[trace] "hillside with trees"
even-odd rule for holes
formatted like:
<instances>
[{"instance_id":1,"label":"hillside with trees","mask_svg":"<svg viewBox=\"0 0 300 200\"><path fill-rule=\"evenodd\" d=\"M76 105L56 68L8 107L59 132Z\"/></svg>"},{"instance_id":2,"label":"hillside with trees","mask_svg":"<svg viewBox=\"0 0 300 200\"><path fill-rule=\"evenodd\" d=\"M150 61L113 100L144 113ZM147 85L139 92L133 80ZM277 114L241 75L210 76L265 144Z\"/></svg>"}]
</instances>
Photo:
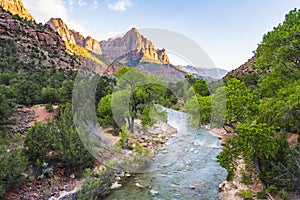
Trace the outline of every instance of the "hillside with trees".
<instances>
[{"instance_id":1,"label":"hillside with trees","mask_svg":"<svg viewBox=\"0 0 300 200\"><path fill-rule=\"evenodd\" d=\"M299 138L300 130L300 84L299 80L300 76L300 10L295 9L289 12L285 17L285 21L266 34L264 36L256 51L256 59L252 66L257 73L244 74L233 78L228 77L225 79L226 85L218 89L208 97L204 95L197 95L197 97L188 101L186 105L186 110L192 114L192 120L196 117L193 106L195 102L198 102L201 115L200 121L197 124L209 123L213 123L213 119L211 119L211 99L216 98L218 91L222 89L226 91L226 115L224 115L224 120L225 124L214 124L218 126L230 127L236 134L226 141L224 145L223 150L218 157L218 163L228 171L227 180L232 180L240 157L246 162L245 175L250 180L255 181L247 171L251 171L253 167L258 174L259 178L265 189L259 194L271 192L271 194L282 198L299 198L300 179L299 150L299 139L291 144L291 138Z\"/></svg>"}]
</instances>

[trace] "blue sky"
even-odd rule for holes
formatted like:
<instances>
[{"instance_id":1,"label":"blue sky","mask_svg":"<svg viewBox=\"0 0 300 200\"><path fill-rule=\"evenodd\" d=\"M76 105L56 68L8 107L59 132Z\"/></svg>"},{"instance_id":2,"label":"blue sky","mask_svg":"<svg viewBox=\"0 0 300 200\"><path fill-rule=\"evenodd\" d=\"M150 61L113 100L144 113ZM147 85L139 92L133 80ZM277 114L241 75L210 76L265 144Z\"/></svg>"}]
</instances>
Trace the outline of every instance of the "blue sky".
<instances>
[{"instance_id":1,"label":"blue sky","mask_svg":"<svg viewBox=\"0 0 300 200\"><path fill-rule=\"evenodd\" d=\"M232 69L236 68L253 56L252 51L256 49L257 45L261 40L264 34L284 20L284 15L294 8L300 8L300 0L188 0L37 0L23 0L25 6L32 14L38 22L46 22L52 17L60 17L68 24L69 28L75 29L81 32L85 35L90 35L99 40L115 37L127 31L133 26L139 29L146 28L159 28L172 30L185 35L196 42L204 49L214 62L216 67L228 69ZM171 61L175 64L183 64L181 60L171 55Z\"/></svg>"}]
</instances>

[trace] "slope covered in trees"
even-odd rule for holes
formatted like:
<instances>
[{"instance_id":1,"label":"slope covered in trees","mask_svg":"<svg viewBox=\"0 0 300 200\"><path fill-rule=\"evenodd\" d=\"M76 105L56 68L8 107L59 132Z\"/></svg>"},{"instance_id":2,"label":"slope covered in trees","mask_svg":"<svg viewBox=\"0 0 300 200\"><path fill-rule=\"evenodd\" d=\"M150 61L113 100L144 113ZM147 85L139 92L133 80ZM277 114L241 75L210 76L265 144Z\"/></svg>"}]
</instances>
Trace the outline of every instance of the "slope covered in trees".
<instances>
[{"instance_id":1,"label":"slope covered in trees","mask_svg":"<svg viewBox=\"0 0 300 200\"><path fill-rule=\"evenodd\" d=\"M300 51L300 10L295 9L289 12L286 16L284 22L276 27L271 31L264 35L263 40L259 45L256 54L256 61L253 66L258 73L251 75L250 80L248 75L243 77L226 79L226 85L216 90L224 89L226 92L226 101L227 107L224 122L234 128L237 135L227 140L222 151L218 157L218 163L228 171L228 180L232 179L237 165L238 158L242 157L248 166L254 167L259 174L260 180L268 191L272 191L288 191L296 195L300 192L300 185L299 144L295 145L289 144L287 140L290 134L300 134ZM210 118L211 99L218 95L218 91L207 97L198 95L197 99L202 117L200 123L212 122ZM195 100L189 100L186 106L186 110L193 114L191 106Z\"/></svg>"}]
</instances>

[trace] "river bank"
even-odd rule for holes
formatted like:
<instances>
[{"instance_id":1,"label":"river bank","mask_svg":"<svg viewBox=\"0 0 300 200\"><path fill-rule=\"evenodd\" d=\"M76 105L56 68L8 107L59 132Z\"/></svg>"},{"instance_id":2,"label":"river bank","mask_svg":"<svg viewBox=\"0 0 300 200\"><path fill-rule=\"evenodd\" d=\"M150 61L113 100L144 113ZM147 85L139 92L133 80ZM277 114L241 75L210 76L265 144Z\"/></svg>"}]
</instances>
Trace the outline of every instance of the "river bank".
<instances>
[{"instance_id":1,"label":"river bank","mask_svg":"<svg viewBox=\"0 0 300 200\"><path fill-rule=\"evenodd\" d=\"M168 109L168 124L177 129L178 133L169 138L162 150L158 151L155 157L147 169L143 172L134 175L125 182L122 188L115 190L104 199L107 200L116 200L114 199L130 200L135 199L144 200L155 199L153 200L166 199L219 199L220 193L217 186L226 178L226 171L218 165L215 158L221 150L220 141L209 134L207 130L200 128L196 128L192 127L188 119L188 114L173 110ZM135 186L138 182L143 188Z\"/></svg>"},{"instance_id":2,"label":"river bank","mask_svg":"<svg viewBox=\"0 0 300 200\"><path fill-rule=\"evenodd\" d=\"M220 191L222 191L221 195L220 200L230 200L234 199L237 200L241 200L245 199L240 195L244 191L248 191L252 193L253 195L253 199L257 199L256 196L257 193L263 190L263 186L260 182L258 176L258 175L255 171L254 166L252 172L249 174L245 174L245 163L244 161L241 157L237 159L237 164L236 171L235 171L233 179L230 181L224 180L219 186ZM237 135L232 129L232 128L224 126L226 127L224 128L215 128L210 130L209 133L213 136L220 139L223 145L225 143L227 139L233 137ZM251 182L246 184L245 179L245 177L251 177L251 181L248 181Z\"/></svg>"},{"instance_id":3,"label":"river bank","mask_svg":"<svg viewBox=\"0 0 300 200\"><path fill-rule=\"evenodd\" d=\"M123 170L122 168L116 168L112 170L107 170L107 165L103 162L102 164L95 167L94 172L101 168L99 174L105 173L101 175L102 181L97 184L92 188L87 188L92 183L86 183L85 185L86 180L82 179L78 181L78 184L75 189L69 192L62 192L59 196L51 198L54 200L61 200L78 199L80 195L91 198L98 198L102 199L106 196L112 191L121 188L122 186L132 175L130 171ZM136 145L138 143L141 147L146 149L149 151L153 158L159 150L165 149L166 141L178 132L175 128L164 122L159 122L150 127L146 130L140 126L140 122L138 120L135 126L136 130L134 134L129 138L129 143ZM117 144L121 137L111 135L113 134L110 133L114 130L111 128L106 128L105 131L104 136L108 139L114 144ZM133 151L128 149L126 150L122 150L126 157L134 156ZM136 184L136 187L142 188L143 186L139 184Z\"/></svg>"}]
</instances>

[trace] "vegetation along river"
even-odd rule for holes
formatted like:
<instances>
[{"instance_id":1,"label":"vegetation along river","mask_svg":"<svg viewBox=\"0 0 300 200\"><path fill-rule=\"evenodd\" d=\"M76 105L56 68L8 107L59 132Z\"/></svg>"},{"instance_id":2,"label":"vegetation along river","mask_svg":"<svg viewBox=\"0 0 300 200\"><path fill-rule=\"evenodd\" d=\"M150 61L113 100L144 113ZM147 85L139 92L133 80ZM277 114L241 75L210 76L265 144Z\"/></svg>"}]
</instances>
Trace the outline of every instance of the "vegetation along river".
<instances>
[{"instance_id":1,"label":"vegetation along river","mask_svg":"<svg viewBox=\"0 0 300 200\"><path fill-rule=\"evenodd\" d=\"M226 171L217 164L216 157L221 150L221 145L219 140L213 137L204 129L196 129L192 127L188 120L188 114L181 112L168 109L168 123L179 131L176 135L167 141L166 148L158 153L149 168L142 173L136 174L124 184L122 188L115 190L105 199L108 200L147 200L151 199L158 200L179 200L218 199L220 195L218 186L226 177ZM145 187L143 189L137 188L135 185L137 183Z\"/></svg>"}]
</instances>

